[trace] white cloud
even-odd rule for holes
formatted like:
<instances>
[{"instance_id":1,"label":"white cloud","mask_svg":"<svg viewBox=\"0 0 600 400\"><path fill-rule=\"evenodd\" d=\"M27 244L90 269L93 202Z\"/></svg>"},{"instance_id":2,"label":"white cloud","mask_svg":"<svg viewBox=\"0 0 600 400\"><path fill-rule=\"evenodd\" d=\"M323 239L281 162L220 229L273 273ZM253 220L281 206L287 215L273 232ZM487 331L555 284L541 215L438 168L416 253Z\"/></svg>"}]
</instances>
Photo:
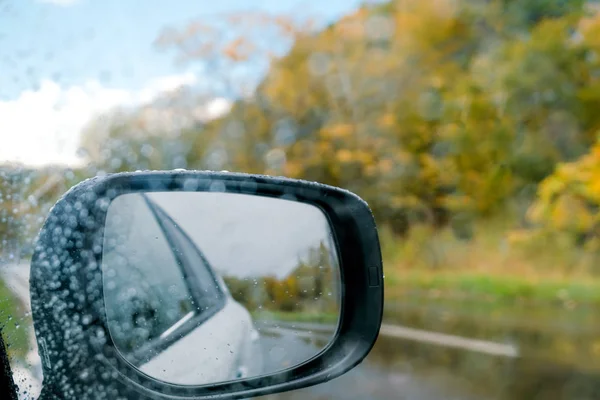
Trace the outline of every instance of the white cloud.
<instances>
[{"instance_id":1,"label":"white cloud","mask_svg":"<svg viewBox=\"0 0 600 400\"><path fill-rule=\"evenodd\" d=\"M76 155L82 128L95 116L118 106L139 106L153 101L160 95L183 86L196 84L197 79L192 73L159 78L150 82L137 92L116 88L105 87L95 80L80 86L64 87L50 80L43 81L38 89L24 91L15 99L7 101L0 101L0 162L6 161L19 162L34 166L40 166L50 164L77 164L82 161ZM221 101L215 100L211 106L216 110L208 110L209 117L221 114L228 109Z\"/></svg>"},{"instance_id":2,"label":"white cloud","mask_svg":"<svg viewBox=\"0 0 600 400\"><path fill-rule=\"evenodd\" d=\"M43 3L51 4L59 6L71 6L75 4L80 2L80 0L38 0L38 2Z\"/></svg>"}]
</instances>

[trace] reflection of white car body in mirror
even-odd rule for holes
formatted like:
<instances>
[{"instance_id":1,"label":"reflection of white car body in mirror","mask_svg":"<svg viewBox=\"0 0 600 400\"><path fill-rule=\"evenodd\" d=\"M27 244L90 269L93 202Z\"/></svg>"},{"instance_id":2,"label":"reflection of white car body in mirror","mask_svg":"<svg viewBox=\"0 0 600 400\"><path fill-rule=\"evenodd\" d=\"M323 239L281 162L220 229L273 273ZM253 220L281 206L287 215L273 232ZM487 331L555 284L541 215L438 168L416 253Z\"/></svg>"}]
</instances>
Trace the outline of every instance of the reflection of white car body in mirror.
<instances>
[{"instance_id":1,"label":"reflection of white car body in mirror","mask_svg":"<svg viewBox=\"0 0 600 400\"><path fill-rule=\"evenodd\" d=\"M208 320L144 365L140 366L141 371L155 378L168 382L180 384L195 385L207 384L260 375L262 370L262 353L259 333L254 327L250 315L246 309L230 297L228 297L225 307Z\"/></svg>"},{"instance_id":2,"label":"reflection of white car body in mirror","mask_svg":"<svg viewBox=\"0 0 600 400\"><path fill-rule=\"evenodd\" d=\"M107 271L105 282L107 294L105 301L111 336L121 354L138 369L157 380L182 385L203 385L262 375L262 352L259 333L255 328L250 313L243 306L234 300L223 280L212 267L198 247L164 209L145 196L136 194L118 197L107 214L103 267Z\"/></svg>"}]
</instances>

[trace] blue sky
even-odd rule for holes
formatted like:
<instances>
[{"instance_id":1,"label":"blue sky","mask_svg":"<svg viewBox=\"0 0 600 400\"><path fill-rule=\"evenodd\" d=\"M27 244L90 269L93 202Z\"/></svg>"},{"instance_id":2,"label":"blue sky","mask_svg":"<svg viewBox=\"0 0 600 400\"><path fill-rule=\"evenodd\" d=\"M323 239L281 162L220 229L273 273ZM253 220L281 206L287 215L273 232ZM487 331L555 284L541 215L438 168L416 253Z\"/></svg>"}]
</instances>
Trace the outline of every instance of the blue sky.
<instances>
[{"instance_id":1,"label":"blue sky","mask_svg":"<svg viewBox=\"0 0 600 400\"><path fill-rule=\"evenodd\" d=\"M11 10L0 11L0 64L4 81L0 87L0 100L13 98L23 90L34 88L43 79L50 79L63 85L76 85L91 79L101 80L103 84L128 89L139 88L149 80L161 76L182 72L181 67L176 68L173 62L173 54L157 52L151 45L163 26L182 26L195 17L206 18L231 11L258 10L274 13L298 13L315 14L333 20L357 6L360 2L356 0L209 0L137 0L58 0L45 2L37 0L11 0L0 3L0 10L8 4Z\"/></svg>"},{"instance_id":2,"label":"blue sky","mask_svg":"<svg viewBox=\"0 0 600 400\"><path fill-rule=\"evenodd\" d=\"M173 52L157 52L152 43L164 27L182 27L192 20L213 18L220 14L239 11L265 11L270 13L317 17L319 21L333 21L355 9L362 0L137 0L0 0L0 135L0 163L15 161L31 165L62 164L72 165L84 161L76 155L80 143L81 131L91 119L117 106L135 106L149 102L164 92L180 86L205 83L208 78L200 75L193 65L175 67ZM214 107L215 113L226 112L221 99Z\"/></svg>"}]
</instances>

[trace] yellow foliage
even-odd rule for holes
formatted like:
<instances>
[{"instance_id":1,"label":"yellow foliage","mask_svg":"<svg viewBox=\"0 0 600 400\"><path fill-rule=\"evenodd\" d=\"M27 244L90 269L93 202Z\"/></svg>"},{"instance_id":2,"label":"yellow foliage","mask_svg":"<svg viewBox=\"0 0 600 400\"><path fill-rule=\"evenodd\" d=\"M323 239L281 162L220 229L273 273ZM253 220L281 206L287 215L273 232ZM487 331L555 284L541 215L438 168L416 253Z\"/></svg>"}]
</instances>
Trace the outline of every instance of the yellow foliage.
<instances>
[{"instance_id":1,"label":"yellow foliage","mask_svg":"<svg viewBox=\"0 0 600 400\"><path fill-rule=\"evenodd\" d=\"M520 229L511 231L507 234L506 238L509 243L513 245L520 244L525 244L533 240L536 236L536 232L528 229Z\"/></svg>"},{"instance_id":2,"label":"yellow foliage","mask_svg":"<svg viewBox=\"0 0 600 400\"><path fill-rule=\"evenodd\" d=\"M396 158L400 163L405 164L411 162L413 157L411 153L407 151L404 151L400 150L395 154Z\"/></svg>"},{"instance_id":3,"label":"yellow foliage","mask_svg":"<svg viewBox=\"0 0 600 400\"><path fill-rule=\"evenodd\" d=\"M406 196L399 196L392 198L391 202L392 206L399 208L416 208L420 206L421 202L419 198L418 197L409 195L404 195Z\"/></svg>"},{"instance_id":4,"label":"yellow foliage","mask_svg":"<svg viewBox=\"0 0 600 400\"><path fill-rule=\"evenodd\" d=\"M373 152L365 150L357 150L355 153L355 160L359 162L363 165L370 165L375 162L374 161L374 156Z\"/></svg>"},{"instance_id":5,"label":"yellow foliage","mask_svg":"<svg viewBox=\"0 0 600 400\"><path fill-rule=\"evenodd\" d=\"M296 178L301 177L304 170L304 165L302 162L295 160L297 161L287 161L284 167L284 175L294 178Z\"/></svg>"},{"instance_id":6,"label":"yellow foliage","mask_svg":"<svg viewBox=\"0 0 600 400\"><path fill-rule=\"evenodd\" d=\"M391 172L394 166L394 161L388 158L387 159L383 159L379 161L378 165L379 171L385 174L387 174Z\"/></svg>"},{"instance_id":7,"label":"yellow foliage","mask_svg":"<svg viewBox=\"0 0 600 400\"><path fill-rule=\"evenodd\" d=\"M581 19L578 25L580 31L586 43L593 47L600 48L600 13L596 12Z\"/></svg>"},{"instance_id":8,"label":"yellow foliage","mask_svg":"<svg viewBox=\"0 0 600 400\"><path fill-rule=\"evenodd\" d=\"M354 130L353 125L349 124L338 124L336 125L330 126L324 129L323 131L326 137L337 139L349 138Z\"/></svg>"},{"instance_id":9,"label":"yellow foliage","mask_svg":"<svg viewBox=\"0 0 600 400\"><path fill-rule=\"evenodd\" d=\"M365 171L365 175L369 177L376 177L380 174L379 173L378 165L374 164L372 165L370 165L366 166Z\"/></svg>"},{"instance_id":10,"label":"yellow foliage","mask_svg":"<svg viewBox=\"0 0 600 400\"><path fill-rule=\"evenodd\" d=\"M538 200L529 208L528 217L549 232L557 232L564 231L576 234L587 234L597 229L600 221L600 142L592 148L590 152L574 162L560 164L554 174L545 179L540 185L538 191Z\"/></svg>"},{"instance_id":11,"label":"yellow foliage","mask_svg":"<svg viewBox=\"0 0 600 400\"><path fill-rule=\"evenodd\" d=\"M450 210L455 211L459 211L470 210L474 208L473 201L468 196L462 195L455 195L453 196L445 197L440 200L440 205L445 207Z\"/></svg>"},{"instance_id":12,"label":"yellow foliage","mask_svg":"<svg viewBox=\"0 0 600 400\"><path fill-rule=\"evenodd\" d=\"M317 154L314 155L318 156L321 156L327 153L331 150L331 146L329 142L319 142L317 145L316 150L317 148Z\"/></svg>"},{"instance_id":13,"label":"yellow foliage","mask_svg":"<svg viewBox=\"0 0 600 400\"><path fill-rule=\"evenodd\" d=\"M588 191L589 197L599 201L600 203L600 180L594 180L589 184Z\"/></svg>"},{"instance_id":14,"label":"yellow foliage","mask_svg":"<svg viewBox=\"0 0 600 400\"><path fill-rule=\"evenodd\" d=\"M343 149L336 152L336 158L339 162L343 163L347 163L353 160L353 153L346 149Z\"/></svg>"},{"instance_id":15,"label":"yellow foliage","mask_svg":"<svg viewBox=\"0 0 600 400\"><path fill-rule=\"evenodd\" d=\"M379 125L383 128L392 128L394 127L396 123L395 116L391 113L384 113L379 119Z\"/></svg>"}]
</instances>

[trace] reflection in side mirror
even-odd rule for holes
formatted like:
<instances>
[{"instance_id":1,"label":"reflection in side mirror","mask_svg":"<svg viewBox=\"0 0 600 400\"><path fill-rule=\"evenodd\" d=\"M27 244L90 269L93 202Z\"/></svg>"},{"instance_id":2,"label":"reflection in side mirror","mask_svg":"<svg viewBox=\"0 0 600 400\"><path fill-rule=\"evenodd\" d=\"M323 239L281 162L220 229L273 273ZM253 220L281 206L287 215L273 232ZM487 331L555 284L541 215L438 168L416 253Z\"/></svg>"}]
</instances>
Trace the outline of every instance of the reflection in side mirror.
<instances>
[{"instance_id":1,"label":"reflection in side mirror","mask_svg":"<svg viewBox=\"0 0 600 400\"><path fill-rule=\"evenodd\" d=\"M283 199L232 193L196 192L157 192L124 194L114 199L108 208L104 234L102 264L107 322L111 338L120 354L131 364L151 377L165 382L186 385L211 384L272 373L293 367L318 355L334 338L341 310L339 263L332 232L326 217L320 209L311 205Z\"/></svg>"}]
</instances>

